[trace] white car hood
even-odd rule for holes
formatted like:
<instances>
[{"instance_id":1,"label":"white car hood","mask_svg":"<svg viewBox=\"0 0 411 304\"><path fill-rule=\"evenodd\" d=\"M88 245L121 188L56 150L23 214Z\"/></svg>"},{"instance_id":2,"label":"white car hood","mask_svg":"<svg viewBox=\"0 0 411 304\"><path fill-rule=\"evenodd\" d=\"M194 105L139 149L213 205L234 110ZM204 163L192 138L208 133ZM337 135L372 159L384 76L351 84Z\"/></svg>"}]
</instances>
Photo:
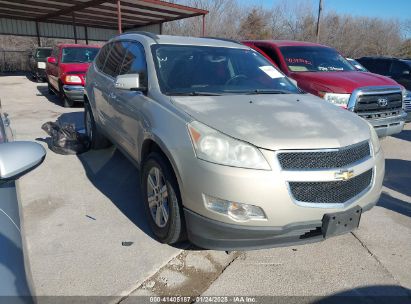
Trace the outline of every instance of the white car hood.
<instances>
[{"instance_id":1,"label":"white car hood","mask_svg":"<svg viewBox=\"0 0 411 304\"><path fill-rule=\"evenodd\" d=\"M350 111L338 107L310 94L277 94L263 95L234 95L212 96L172 96L172 102L196 120L230 136L250 143L258 147L269 150L292 149L338 148L370 139L370 132L367 122Z\"/></svg>"}]
</instances>

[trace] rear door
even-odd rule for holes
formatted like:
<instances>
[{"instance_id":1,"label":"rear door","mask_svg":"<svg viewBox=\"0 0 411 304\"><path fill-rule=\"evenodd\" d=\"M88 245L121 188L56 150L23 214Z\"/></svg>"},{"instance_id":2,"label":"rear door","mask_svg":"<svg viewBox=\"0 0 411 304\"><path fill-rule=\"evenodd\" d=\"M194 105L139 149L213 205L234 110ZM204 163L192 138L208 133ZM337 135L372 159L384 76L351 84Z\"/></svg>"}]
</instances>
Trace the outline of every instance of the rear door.
<instances>
[{"instance_id":1,"label":"rear door","mask_svg":"<svg viewBox=\"0 0 411 304\"><path fill-rule=\"evenodd\" d=\"M125 90L114 88L113 90L111 106L112 105L115 116L113 123L117 132L117 137L121 141L121 145L129 154L137 160L137 156L139 155L138 139L142 134L142 123L141 110L148 98L146 95L138 91ZM127 50L119 73L120 75L131 74L140 74L140 81L146 88L148 83L146 58L143 46L139 42L133 41L131 42L124 42L123 45Z\"/></svg>"},{"instance_id":2,"label":"rear door","mask_svg":"<svg viewBox=\"0 0 411 304\"><path fill-rule=\"evenodd\" d=\"M111 126L109 123L109 112L108 114L109 109L108 105L109 99L108 94L110 93L108 88L112 86L113 78L109 75L104 72L105 64L110 53L113 43L109 43L104 45L95 60L94 69L94 75L89 79L95 103L95 110L94 114L99 122L106 132L110 135L112 134Z\"/></svg>"}]
</instances>

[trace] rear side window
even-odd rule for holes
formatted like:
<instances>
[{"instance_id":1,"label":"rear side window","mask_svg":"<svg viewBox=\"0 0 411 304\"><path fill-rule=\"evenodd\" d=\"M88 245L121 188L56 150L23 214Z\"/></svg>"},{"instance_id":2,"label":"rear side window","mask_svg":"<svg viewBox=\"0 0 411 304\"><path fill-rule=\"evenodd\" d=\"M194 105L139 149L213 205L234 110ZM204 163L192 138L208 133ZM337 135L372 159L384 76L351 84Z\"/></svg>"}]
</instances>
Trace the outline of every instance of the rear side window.
<instances>
[{"instance_id":1,"label":"rear side window","mask_svg":"<svg viewBox=\"0 0 411 304\"><path fill-rule=\"evenodd\" d=\"M378 74L385 75L389 75L390 61L391 60L381 59L373 59L365 61L364 61L363 65L371 72ZM361 60L360 63L362 63Z\"/></svg>"},{"instance_id":2,"label":"rear side window","mask_svg":"<svg viewBox=\"0 0 411 304\"><path fill-rule=\"evenodd\" d=\"M277 66L280 66L280 62L279 58L277 54L273 48L262 45L257 44L256 46L260 49L266 54L274 61Z\"/></svg>"},{"instance_id":3,"label":"rear side window","mask_svg":"<svg viewBox=\"0 0 411 304\"><path fill-rule=\"evenodd\" d=\"M147 70L146 59L145 55L144 48L141 44L133 42L128 43L127 52L124 58L122 66L119 75L128 74L140 74L140 80L143 85L147 85Z\"/></svg>"},{"instance_id":4,"label":"rear side window","mask_svg":"<svg viewBox=\"0 0 411 304\"><path fill-rule=\"evenodd\" d=\"M98 69L101 71L103 70L104 64L109 53L112 45L111 43L103 46L98 55L95 62Z\"/></svg>"},{"instance_id":5,"label":"rear side window","mask_svg":"<svg viewBox=\"0 0 411 304\"><path fill-rule=\"evenodd\" d=\"M121 65L123 61L124 57L126 53L125 43L123 42L114 42L104 66L103 71L106 74L110 76L115 77L119 74Z\"/></svg>"},{"instance_id":6,"label":"rear side window","mask_svg":"<svg viewBox=\"0 0 411 304\"><path fill-rule=\"evenodd\" d=\"M404 74L404 72L409 71L411 70L411 66L409 66L403 62L397 61L393 61L391 66L390 73L390 74L394 76L398 76Z\"/></svg>"}]
</instances>

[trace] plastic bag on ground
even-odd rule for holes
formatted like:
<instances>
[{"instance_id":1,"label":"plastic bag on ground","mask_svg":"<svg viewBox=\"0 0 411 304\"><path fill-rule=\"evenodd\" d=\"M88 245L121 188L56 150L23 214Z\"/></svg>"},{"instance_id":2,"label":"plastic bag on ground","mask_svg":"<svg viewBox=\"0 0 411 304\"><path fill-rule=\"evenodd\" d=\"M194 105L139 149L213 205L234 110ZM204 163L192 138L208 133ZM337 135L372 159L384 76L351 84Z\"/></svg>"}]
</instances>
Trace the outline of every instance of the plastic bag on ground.
<instances>
[{"instance_id":1,"label":"plastic bag on ground","mask_svg":"<svg viewBox=\"0 0 411 304\"><path fill-rule=\"evenodd\" d=\"M56 153L65 155L72 154L79 154L88 151L90 147L90 143L88 138L85 134L79 133L76 129L74 124L64 123L61 127L59 124L52 122L45 122L41 128L52 138L48 143L49 147L52 151Z\"/></svg>"}]
</instances>

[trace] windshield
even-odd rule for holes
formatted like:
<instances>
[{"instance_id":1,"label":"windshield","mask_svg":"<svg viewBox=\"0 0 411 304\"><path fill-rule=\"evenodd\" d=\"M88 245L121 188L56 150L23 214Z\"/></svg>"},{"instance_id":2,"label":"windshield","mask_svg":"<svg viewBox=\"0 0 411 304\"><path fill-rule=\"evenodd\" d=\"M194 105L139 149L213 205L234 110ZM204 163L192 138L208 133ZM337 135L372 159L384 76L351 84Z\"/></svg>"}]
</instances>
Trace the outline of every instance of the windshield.
<instances>
[{"instance_id":1,"label":"windshield","mask_svg":"<svg viewBox=\"0 0 411 304\"><path fill-rule=\"evenodd\" d=\"M38 49L35 54L35 57L38 58L45 58L51 56L51 54L52 50L50 49Z\"/></svg>"},{"instance_id":2,"label":"windshield","mask_svg":"<svg viewBox=\"0 0 411 304\"><path fill-rule=\"evenodd\" d=\"M253 50L202 46L168 45L156 44L151 47L161 90L165 95L175 95L254 94L300 93L299 89L262 56Z\"/></svg>"},{"instance_id":3,"label":"windshield","mask_svg":"<svg viewBox=\"0 0 411 304\"><path fill-rule=\"evenodd\" d=\"M63 48L62 53L62 58L61 62L64 63L88 63L92 62L99 50L98 48L74 47L66 47L68 48Z\"/></svg>"},{"instance_id":4,"label":"windshield","mask_svg":"<svg viewBox=\"0 0 411 304\"><path fill-rule=\"evenodd\" d=\"M309 46L293 46L291 47L281 47L280 49L287 65L290 71L295 72L324 72L347 71L355 71L355 68L343 57L339 53L333 49L325 47Z\"/></svg>"}]
</instances>

